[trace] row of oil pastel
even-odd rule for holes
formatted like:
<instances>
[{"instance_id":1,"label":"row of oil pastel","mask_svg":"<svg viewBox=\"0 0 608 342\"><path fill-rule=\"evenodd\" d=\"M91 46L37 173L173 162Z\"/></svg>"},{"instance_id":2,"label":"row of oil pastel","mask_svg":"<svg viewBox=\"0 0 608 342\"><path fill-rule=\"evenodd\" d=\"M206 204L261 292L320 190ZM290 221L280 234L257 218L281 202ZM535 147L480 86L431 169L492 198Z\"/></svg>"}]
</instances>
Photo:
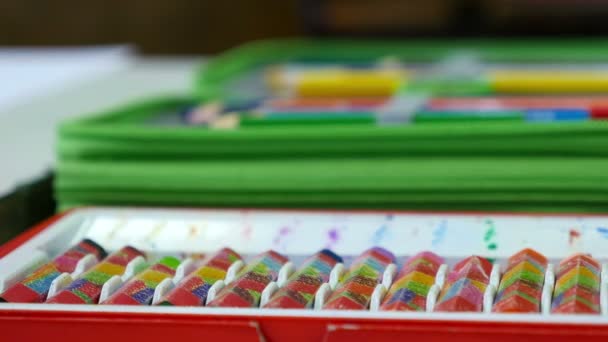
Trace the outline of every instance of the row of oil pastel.
<instances>
[{"instance_id":1,"label":"row of oil pastel","mask_svg":"<svg viewBox=\"0 0 608 342\"><path fill-rule=\"evenodd\" d=\"M257 255L246 264L239 254L226 247L208 256L190 257L183 260L170 256L161 257L153 262L146 262L144 253L129 245L109 255L93 241L85 239L48 263L41 266L5 291L0 298L4 302L29 303L143 305L311 309L393 311L576 314L607 314L608 268L589 255L576 254L562 260L554 267L545 256L531 249L524 249L508 258L502 271L500 265L480 256L469 256L448 267L443 258L427 250L404 259L400 267L393 253L379 247L371 248L354 259L346 270L342 258L326 248L305 259L297 269L287 257L271 250ZM87 260L88 267L82 267L83 260Z\"/></svg>"}]
</instances>

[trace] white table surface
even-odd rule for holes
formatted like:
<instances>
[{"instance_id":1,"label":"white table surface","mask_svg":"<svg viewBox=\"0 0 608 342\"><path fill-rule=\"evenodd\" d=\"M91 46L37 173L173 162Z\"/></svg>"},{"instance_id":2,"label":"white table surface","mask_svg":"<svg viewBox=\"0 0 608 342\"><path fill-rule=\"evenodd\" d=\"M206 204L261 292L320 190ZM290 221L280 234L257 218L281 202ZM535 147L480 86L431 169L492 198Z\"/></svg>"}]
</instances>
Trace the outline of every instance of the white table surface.
<instances>
[{"instance_id":1,"label":"white table surface","mask_svg":"<svg viewBox=\"0 0 608 342\"><path fill-rule=\"evenodd\" d=\"M161 94L187 94L191 92L196 68L203 59L199 57L141 57L129 56L128 60L118 63L114 69L110 68L101 73L92 73L83 79L63 83L45 90L44 94L38 93L30 97L22 98L8 106L0 106L0 197L10 192L17 186L41 176L53 167L56 127L61 120L94 113L138 99ZM34 59L28 63L37 63Z\"/></svg>"}]
</instances>

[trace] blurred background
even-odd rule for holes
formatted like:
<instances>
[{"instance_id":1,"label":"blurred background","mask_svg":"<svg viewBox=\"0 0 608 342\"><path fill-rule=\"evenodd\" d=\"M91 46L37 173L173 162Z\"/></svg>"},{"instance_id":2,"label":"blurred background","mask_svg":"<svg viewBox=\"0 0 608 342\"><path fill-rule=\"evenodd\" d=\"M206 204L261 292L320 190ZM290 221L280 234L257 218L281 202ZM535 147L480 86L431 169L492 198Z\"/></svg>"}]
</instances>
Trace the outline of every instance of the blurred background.
<instances>
[{"instance_id":1,"label":"blurred background","mask_svg":"<svg viewBox=\"0 0 608 342\"><path fill-rule=\"evenodd\" d=\"M245 42L267 38L293 37L414 38L478 37L495 39L540 37L544 38L595 37L608 34L608 1L598 0L279 0L231 0L225 1L175 0L171 1L143 0L55 0L2 0L0 4L0 114L0 152L3 162L0 168L0 243L54 212L55 204L52 197L53 148L56 124L63 119L97 111L152 93L184 93L191 89L193 71L207 58ZM96 50L91 46L104 46Z\"/></svg>"},{"instance_id":2,"label":"blurred background","mask_svg":"<svg viewBox=\"0 0 608 342\"><path fill-rule=\"evenodd\" d=\"M50 1L30 0L5 0L0 3L0 46L75 46L97 44L132 43L144 54L212 54L245 42L258 39L310 35L316 36L385 37L442 37L465 36L481 37L530 36L596 36L608 33L608 1L598 0L336 0L263 0L259 1L239 0L220 1L178 0L171 1L141 0L122 1L118 0L93 0L89 1L63 0Z\"/></svg>"}]
</instances>

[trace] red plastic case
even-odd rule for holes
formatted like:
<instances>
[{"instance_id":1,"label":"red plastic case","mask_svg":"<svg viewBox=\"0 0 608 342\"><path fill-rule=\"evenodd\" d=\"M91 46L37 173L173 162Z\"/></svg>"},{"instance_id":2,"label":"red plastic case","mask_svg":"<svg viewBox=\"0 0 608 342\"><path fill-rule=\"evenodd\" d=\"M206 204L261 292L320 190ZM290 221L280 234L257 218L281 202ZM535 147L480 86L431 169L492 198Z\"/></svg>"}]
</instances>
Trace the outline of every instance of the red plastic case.
<instances>
[{"instance_id":1,"label":"red plastic case","mask_svg":"<svg viewBox=\"0 0 608 342\"><path fill-rule=\"evenodd\" d=\"M82 237L90 237L111 251L127 243L148 251L167 253L173 248L189 252L209 252L226 246L248 255L272 248L296 258L327 246L347 258L375 244L393 251L399 258L427 249L453 260L473 254L479 254L496 259L499 264L508 256L525 247L533 247L554 262L574 252L588 252L604 263L608 260L607 215L550 215L479 213L428 213L332 211L130 209L89 208L76 210L49 219L0 247L0 288L17 280L40 253L52 256ZM143 341L196 341L211 339L230 341L322 341L360 340L391 341L402 339L429 341L511 341L518 339L541 341L581 337L588 341L605 341L608 336L608 315L606 301L608 286L604 264L602 282L602 315L507 314L484 313L390 312L214 308L193 307L22 304L0 303L0 330L4 341L21 341L48 339L67 341L102 341L139 339ZM341 240L331 239L338 230Z\"/></svg>"}]
</instances>

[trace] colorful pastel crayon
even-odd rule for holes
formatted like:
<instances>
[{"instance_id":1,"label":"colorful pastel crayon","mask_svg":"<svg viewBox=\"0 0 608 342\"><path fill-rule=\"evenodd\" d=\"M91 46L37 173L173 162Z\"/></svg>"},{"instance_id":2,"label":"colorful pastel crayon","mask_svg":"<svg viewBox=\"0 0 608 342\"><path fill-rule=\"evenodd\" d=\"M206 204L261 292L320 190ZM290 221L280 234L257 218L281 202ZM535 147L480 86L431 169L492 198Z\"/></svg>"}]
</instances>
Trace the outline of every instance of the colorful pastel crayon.
<instances>
[{"instance_id":1,"label":"colorful pastel crayon","mask_svg":"<svg viewBox=\"0 0 608 342\"><path fill-rule=\"evenodd\" d=\"M366 310L369 306L371 300L371 296L375 288L382 280L384 272L387 266L395 261L394 255L390 252L380 247L374 247L361 254L354 262L345 276L343 281L339 284L337 288L331 295L322 309L348 310Z\"/></svg>"},{"instance_id":2,"label":"colorful pastel crayon","mask_svg":"<svg viewBox=\"0 0 608 342\"><path fill-rule=\"evenodd\" d=\"M98 261L106 257L106 251L100 246L94 242L88 239L84 239L74 246L48 263L44 264L28 275L21 281L8 288L0 297L0 301L19 303L40 303L46 300L52 281L58 277L63 273L73 273L79 261L87 255L92 254Z\"/></svg>"},{"instance_id":3,"label":"colorful pastel crayon","mask_svg":"<svg viewBox=\"0 0 608 342\"><path fill-rule=\"evenodd\" d=\"M267 285L272 281L276 281L280 268L289 260L284 256L271 250L257 256L239 275L237 279L232 282L219 292L218 296L207 305L213 307L246 307L253 308L259 306L262 292Z\"/></svg>"},{"instance_id":4,"label":"colorful pastel crayon","mask_svg":"<svg viewBox=\"0 0 608 342\"><path fill-rule=\"evenodd\" d=\"M434 284L438 269L444 263L444 259L428 250L417 254L406 260L399 273L396 281L390 288L383 302L380 307L380 310L387 311L425 311L427 298L430 288Z\"/></svg>"},{"instance_id":5,"label":"colorful pastel crayon","mask_svg":"<svg viewBox=\"0 0 608 342\"><path fill-rule=\"evenodd\" d=\"M205 261L203 265L180 281L175 288L168 292L158 305L177 306L204 306L206 302L209 290L213 284L220 280L224 280L228 269L233 263L243 259L239 254L228 248L223 248Z\"/></svg>"},{"instance_id":6,"label":"colorful pastel crayon","mask_svg":"<svg viewBox=\"0 0 608 342\"><path fill-rule=\"evenodd\" d=\"M560 262L556 276L556 280L553 294L552 309L552 313L567 314L600 314L600 264L589 255L580 254L576 254Z\"/></svg>"},{"instance_id":7,"label":"colorful pastel crayon","mask_svg":"<svg viewBox=\"0 0 608 342\"><path fill-rule=\"evenodd\" d=\"M181 261L175 257L167 256L162 258L152 265L143 271L139 273L120 288L106 300L101 304L128 305L150 305L152 301L156 287L165 279L173 277Z\"/></svg>"},{"instance_id":8,"label":"colorful pastel crayon","mask_svg":"<svg viewBox=\"0 0 608 342\"><path fill-rule=\"evenodd\" d=\"M489 283L492 265L487 259L476 256L471 256L457 263L449 274L439 296L434 311L453 312L481 312L483 308L483 301L484 293Z\"/></svg>"},{"instance_id":9,"label":"colorful pastel crayon","mask_svg":"<svg viewBox=\"0 0 608 342\"><path fill-rule=\"evenodd\" d=\"M280 308L303 309L312 307L314 300L315 294L322 284L328 282L331 271L336 264L342 262L342 258L337 255L330 250L324 249L307 259L303 265L297 272L293 274L285 285L275 293L268 303L263 308Z\"/></svg>"},{"instance_id":10,"label":"colorful pastel crayon","mask_svg":"<svg viewBox=\"0 0 608 342\"><path fill-rule=\"evenodd\" d=\"M527 313L540 312L541 308L541 300L545 276L548 260L541 254L531 249L527 248L517 253L509 258L507 267L503 275L497 291L493 308L493 312L508 313Z\"/></svg>"},{"instance_id":11,"label":"colorful pastel crayon","mask_svg":"<svg viewBox=\"0 0 608 342\"><path fill-rule=\"evenodd\" d=\"M139 256L145 256L142 252L130 246L126 246L118 251L113 253L96 265L54 296L46 301L46 303L65 304L97 304L99 300L100 294L104 283L114 276L121 276L125 271L127 264L132 260Z\"/></svg>"}]
</instances>

